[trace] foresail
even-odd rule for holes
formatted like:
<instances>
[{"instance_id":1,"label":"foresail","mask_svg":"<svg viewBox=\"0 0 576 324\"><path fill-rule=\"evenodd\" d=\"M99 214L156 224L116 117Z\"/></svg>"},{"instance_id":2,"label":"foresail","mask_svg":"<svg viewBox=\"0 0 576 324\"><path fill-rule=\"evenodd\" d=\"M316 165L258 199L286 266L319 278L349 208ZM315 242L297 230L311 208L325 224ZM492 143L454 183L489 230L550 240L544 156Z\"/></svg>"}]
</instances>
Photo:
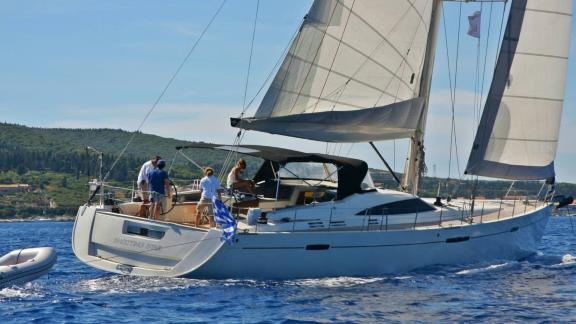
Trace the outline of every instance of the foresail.
<instances>
[{"instance_id":1,"label":"foresail","mask_svg":"<svg viewBox=\"0 0 576 324\"><path fill-rule=\"evenodd\" d=\"M274 129L273 124L260 121L288 116L307 115L303 120L312 120L317 113L359 111L407 102L406 106L413 107L411 100L418 97L433 0L316 0L313 4L274 79L254 117L258 122L237 123L240 128L250 124L252 129L273 133L286 133L284 129ZM389 133L387 138L409 137L408 132L395 130L404 128L404 124L394 125L380 125L382 132ZM366 134L365 130L354 127L355 121L346 127L345 132ZM336 142L329 129L321 138ZM376 138L361 136L364 140L376 140ZM324 132L321 128L314 132ZM392 128L387 130L383 126Z\"/></svg>"},{"instance_id":2,"label":"foresail","mask_svg":"<svg viewBox=\"0 0 576 324\"><path fill-rule=\"evenodd\" d=\"M511 9L494 76L465 173L496 178L532 180L543 179L554 176L554 159L557 147L567 70L572 14L572 1L560 0L513 0Z\"/></svg>"}]
</instances>

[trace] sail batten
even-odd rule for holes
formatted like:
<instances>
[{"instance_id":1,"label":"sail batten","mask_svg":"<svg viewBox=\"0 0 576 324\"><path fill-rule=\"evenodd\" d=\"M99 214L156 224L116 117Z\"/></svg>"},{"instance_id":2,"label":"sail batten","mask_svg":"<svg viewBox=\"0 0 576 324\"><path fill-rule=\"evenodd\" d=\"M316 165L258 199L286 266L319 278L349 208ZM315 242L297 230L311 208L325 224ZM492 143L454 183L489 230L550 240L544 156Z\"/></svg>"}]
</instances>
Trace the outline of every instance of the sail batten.
<instances>
[{"instance_id":1,"label":"sail batten","mask_svg":"<svg viewBox=\"0 0 576 324\"><path fill-rule=\"evenodd\" d=\"M529 0L513 0L507 25L493 79L465 173L483 176L519 180L539 180L555 176L554 159L556 154L565 88L570 40L572 9L572 1L558 0L541 1Z\"/></svg>"},{"instance_id":2,"label":"sail batten","mask_svg":"<svg viewBox=\"0 0 576 324\"><path fill-rule=\"evenodd\" d=\"M311 139L321 138L331 142L339 140L356 141L360 138L369 141L384 137L401 138L410 137L415 128L411 121L407 127L404 119L398 120L399 124L394 124L393 119L384 118L385 122L381 127L382 136L377 133L375 128L367 132L356 119L354 123L340 119L340 112L359 111L361 116L369 116L365 110L389 107L382 110L408 109L414 113L413 100L418 100L433 0L315 0L287 54L253 118L246 118L246 122L234 123L240 127L246 126L250 129L283 135L306 138L308 133L287 133L286 129L298 129L299 125L287 125L288 122L299 123L318 117L318 113L332 113L334 120L338 120L341 131L316 129ZM278 118L298 115L309 115L302 118L283 118L279 127ZM342 136L347 132L351 136ZM271 125L277 125L277 130Z\"/></svg>"},{"instance_id":3,"label":"sail batten","mask_svg":"<svg viewBox=\"0 0 576 324\"><path fill-rule=\"evenodd\" d=\"M375 85L367 83L361 80L355 78L351 75L347 75L337 71L333 70L328 67L322 66L310 61L306 61L298 56L293 58L297 60L311 65L321 70L327 71L341 77L345 78L347 80L341 85L344 86L348 82L353 81L358 83L368 88L370 88L391 96L394 96L394 94L388 92L387 90L379 88ZM399 77L398 75L382 66L381 67L394 76ZM402 84L407 88L411 90L410 85L406 82L402 80Z\"/></svg>"}]
</instances>

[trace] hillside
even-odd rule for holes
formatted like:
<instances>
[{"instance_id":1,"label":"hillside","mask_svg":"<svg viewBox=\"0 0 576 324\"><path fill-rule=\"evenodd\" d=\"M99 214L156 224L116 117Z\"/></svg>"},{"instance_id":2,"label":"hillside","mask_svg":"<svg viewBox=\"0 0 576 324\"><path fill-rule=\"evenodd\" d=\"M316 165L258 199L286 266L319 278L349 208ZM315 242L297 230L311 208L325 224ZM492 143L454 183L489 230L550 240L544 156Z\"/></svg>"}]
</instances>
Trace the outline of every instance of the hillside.
<instances>
[{"instance_id":1,"label":"hillside","mask_svg":"<svg viewBox=\"0 0 576 324\"><path fill-rule=\"evenodd\" d=\"M134 133L121 130L107 129L57 129L35 128L5 123L0 123L0 184L29 184L29 189L13 192L0 192L0 218L23 217L45 215L74 215L78 207L87 199L88 191L87 182L98 175L98 156L92 151L85 149L90 146L104 153L103 170L107 171ZM109 181L115 185L131 188L142 163L152 155L158 154L171 162L176 153L175 146L190 144L190 142L141 133L137 133L131 144L110 174ZM421 183L420 196L435 197L439 186L441 196L470 196L472 189L472 182L424 177ZM221 168L226 153L211 150L192 149L185 152L201 165L211 165L217 170ZM178 155L171 173L171 178L185 182L200 176L199 170ZM477 187L477 195L492 198L502 197L510 185L510 181L479 181ZM536 194L541 186L541 182L517 182L509 195L521 196ZM374 180L383 188L396 188L396 184L387 172L379 170L372 170ZM576 195L576 185L562 183L557 186L559 194ZM257 167L257 163L248 163L252 170Z\"/></svg>"},{"instance_id":2,"label":"hillside","mask_svg":"<svg viewBox=\"0 0 576 324\"><path fill-rule=\"evenodd\" d=\"M78 206L87 198L88 190L87 184L90 179L98 177L99 167L98 154L86 148L90 146L103 153L103 172L107 172L121 151L134 133L121 130L105 129L57 129L35 128L5 123L0 123L0 184L11 184L22 183L31 185L28 191L15 193L0 192L0 218L15 217L23 217L35 215L73 215ZM111 172L109 178L114 184L129 188L131 187L143 162L153 155L159 154L170 163L176 156L174 167L171 174L174 179L191 179L200 176L199 170L176 153L175 147L191 143L189 142L142 133L138 133L129 147ZM226 156L224 152L189 149L185 153L201 165L211 165L218 169Z\"/></svg>"},{"instance_id":3,"label":"hillside","mask_svg":"<svg viewBox=\"0 0 576 324\"><path fill-rule=\"evenodd\" d=\"M108 169L134 133L121 130L105 129L58 129L36 128L4 123L0 123L0 171L15 171L19 174L23 174L29 171L50 171L74 174L77 179L82 175L94 177L97 172L97 153L86 149L88 145L104 153L104 171ZM112 172L110 178L120 181L128 181L135 177L141 164L151 156L158 154L168 161L172 161L177 153L175 147L192 143L185 141L161 137L154 135L138 133ZM225 153L215 151L190 149L185 152L189 156L193 156L195 161L202 165L210 163L219 163L225 157ZM179 155L174 162L179 165L191 165ZM185 172L185 176L190 176L190 172Z\"/></svg>"}]
</instances>

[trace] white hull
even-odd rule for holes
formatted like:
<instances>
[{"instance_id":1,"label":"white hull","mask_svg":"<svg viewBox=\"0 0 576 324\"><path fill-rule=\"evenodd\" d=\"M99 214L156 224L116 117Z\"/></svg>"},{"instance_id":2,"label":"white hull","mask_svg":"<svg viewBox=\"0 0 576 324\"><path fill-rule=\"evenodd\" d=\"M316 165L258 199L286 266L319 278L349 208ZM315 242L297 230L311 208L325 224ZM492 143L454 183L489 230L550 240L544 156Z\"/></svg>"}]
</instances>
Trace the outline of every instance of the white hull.
<instances>
[{"instance_id":1,"label":"white hull","mask_svg":"<svg viewBox=\"0 0 576 324\"><path fill-rule=\"evenodd\" d=\"M32 248L15 250L7 254L0 258L0 288L12 285L25 283L38 278L49 271L55 263L57 258L54 249L50 247L42 247L38 248Z\"/></svg>"},{"instance_id":2,"label":"white hull","mask_svg":"<svg viewBox=\"0 0 576 324\"><path fill-rule=\"evenodd\" d=\"M400 230L271 232L244 233L239 231L235 244L223 244L219 241L220 231L216 229L206 230L177 224L152 221L130 216L110 213L94 207L80 207L74 228L72 246L77 257L91 266L111 272L147 276L210 278L250 278L275 279L308 278L338 276L368 276L406 272L415 269L433 265L467 264L471 263L524 258L535 252L548 220L552 206L545 206L516 216L503 219L486 221L480 224L466 224L447 227L431 226Z\"/></svg>"}]
</instances>

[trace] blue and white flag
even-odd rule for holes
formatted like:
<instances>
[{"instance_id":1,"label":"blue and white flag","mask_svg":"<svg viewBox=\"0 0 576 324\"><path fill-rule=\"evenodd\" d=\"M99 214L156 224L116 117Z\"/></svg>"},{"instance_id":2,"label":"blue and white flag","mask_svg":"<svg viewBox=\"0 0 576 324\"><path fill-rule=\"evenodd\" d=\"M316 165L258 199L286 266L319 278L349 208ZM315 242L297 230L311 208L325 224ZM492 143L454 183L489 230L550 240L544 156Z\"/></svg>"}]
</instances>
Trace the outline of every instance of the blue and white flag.
<instances>
[{"instance_id":1,"label":"blue and white flag","mask_svg":"<svg viewBox=\"0 0 576 324\"><path fill-rule=\"evenodd\" d=\"M215 223L219 225L222 230L222 234L221 241L225 241L231 244L233 243L236 233L237 226L236 221L230 212L227 206L221 201L213 197L214 217Z\"/></svg>"}]
</instances>

